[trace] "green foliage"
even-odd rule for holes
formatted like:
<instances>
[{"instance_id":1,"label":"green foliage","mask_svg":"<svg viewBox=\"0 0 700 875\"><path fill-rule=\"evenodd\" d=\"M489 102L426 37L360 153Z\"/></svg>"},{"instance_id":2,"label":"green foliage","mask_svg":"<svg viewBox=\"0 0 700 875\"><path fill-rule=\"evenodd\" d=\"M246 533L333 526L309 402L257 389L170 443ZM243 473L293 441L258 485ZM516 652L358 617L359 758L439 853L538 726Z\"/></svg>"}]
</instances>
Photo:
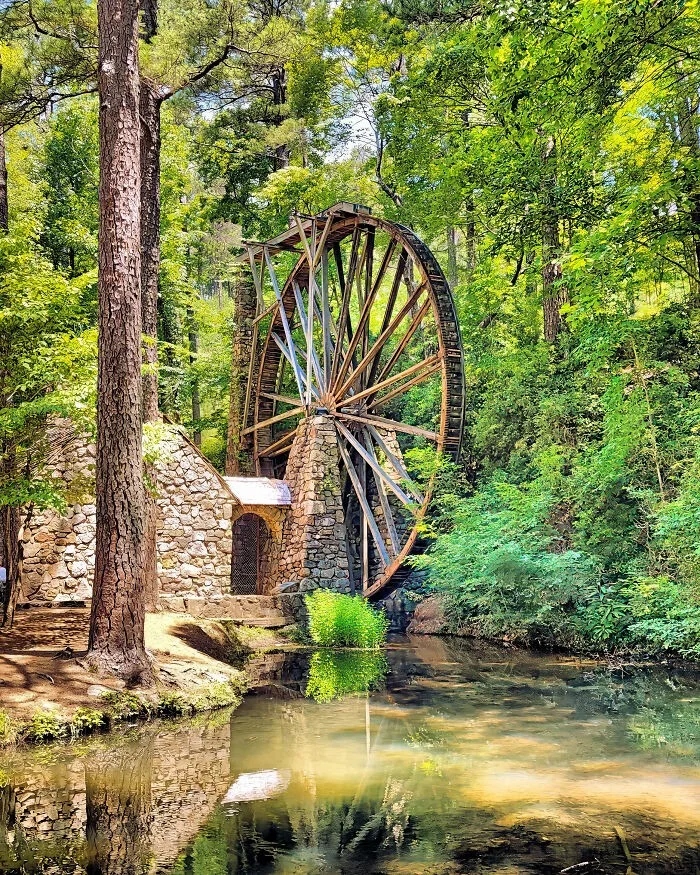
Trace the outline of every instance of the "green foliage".
<instances>
[{"instance_id":1,"label":"green foliage","mask_svg":"<svg viewBox=\"0 0 700 875\"><path fill-rule=\"evenodd\" d=\"M360 596L351 596L337 593L324 589L318 589L304 596L309 616L309 632L314 643L323 647L353 647L373 649L380 647L384 640L388 629L388 620L384 614L372 608L366 600Z\"/></svg>"},{"instance_id":2,"label":"green foliage","mask_svg":"<svg viewBox=\"0 0 700 875\"><path fill-rule=\"evenodd\" d=\"M10 744L13 742L16 736L16 728L14 722L6 712L0 710L0 747Z\"/></svg>"},{"instance_id":3,"label":"green foliage","mask_svg":"<svg viewBox=\"0 0 700 875\"><path fill-rule=\"evenodd\" d=\"M70 733L74 737L90 734L96 731L106 728L107 724L107 715L102 711L86 707L80 707L72 716L70 722Z\"/></svg>"},{"instance_id":4,"label":"green foliage","mask_svg":"<svg viewBox=\"0 0 700 875\"><path fill-rule=\"evenodd\" d=\"M316 652L311 657L305 695L319 702L327 702L353 694L366 693L375 688L383 678L388 668L385 657L380 653L341 652Z\"/></svg>"},{"instance_id":5,"label":"green foliage","mask_svg":"<svg viewBox=\"0 0 700 875\"><path fill-rule=\"evenodd\" d=\"M62 717L50 711L37 711L32 717L29 723L24 729L23 734L26 739L32 742L40 742L64 738L69 732L67 721Z\"/></svg>"},{"instance_id":6,"label":"green foliage","mask_svg":"<svg viewBox=\"0 0 700 875\"><path fill-rule=\"evenodd\" d=\"M153 708L136 694L128 691L107 691L102 693L101 698L108 710L112 720L117 721L123 721L133 719L144 719L150 717Z\"/></svg>"}]
</instances>

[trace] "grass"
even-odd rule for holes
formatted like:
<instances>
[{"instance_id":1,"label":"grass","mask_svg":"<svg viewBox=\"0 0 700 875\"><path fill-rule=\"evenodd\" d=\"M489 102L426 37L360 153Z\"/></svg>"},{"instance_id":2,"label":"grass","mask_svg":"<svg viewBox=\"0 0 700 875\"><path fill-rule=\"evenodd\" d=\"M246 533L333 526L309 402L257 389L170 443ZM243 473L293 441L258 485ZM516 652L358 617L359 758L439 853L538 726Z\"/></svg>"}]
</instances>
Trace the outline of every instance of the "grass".
<instances>
[{"instance_id":1,"label":"grass","mask_svg":"<svg viewBox=\"0 0 700 875\"><path fill-rule=\"evenodd\" d=\"M350 596L323 589L319 589L305 596L309 619L309 634L315 645L322 647L348 647L368 649L378 649L385 640L389 623L384 613L376 610L361 596Z\"/></svg>"}]
</instances>

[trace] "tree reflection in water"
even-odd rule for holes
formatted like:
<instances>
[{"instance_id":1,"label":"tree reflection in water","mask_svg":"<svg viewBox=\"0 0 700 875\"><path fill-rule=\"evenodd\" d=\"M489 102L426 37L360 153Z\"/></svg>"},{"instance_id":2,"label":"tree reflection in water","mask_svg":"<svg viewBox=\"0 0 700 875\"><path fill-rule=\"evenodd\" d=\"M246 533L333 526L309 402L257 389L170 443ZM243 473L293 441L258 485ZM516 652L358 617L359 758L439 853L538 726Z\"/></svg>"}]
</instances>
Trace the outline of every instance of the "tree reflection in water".
<instances>
[{"instance_id":1,"label":"tree reflection in water","mask_svg":"<svg viewBox=\"0 0 700 875\"><path fill-rule=\"evenodd\" d=\"M153 738L144 738L137 747L129 746L120 749L99 751L88 756L85 762L86 805L87 875L144 875L149 871L152 841L152 828L154 816L152 797Z\"/></svg>"}]
</instances>

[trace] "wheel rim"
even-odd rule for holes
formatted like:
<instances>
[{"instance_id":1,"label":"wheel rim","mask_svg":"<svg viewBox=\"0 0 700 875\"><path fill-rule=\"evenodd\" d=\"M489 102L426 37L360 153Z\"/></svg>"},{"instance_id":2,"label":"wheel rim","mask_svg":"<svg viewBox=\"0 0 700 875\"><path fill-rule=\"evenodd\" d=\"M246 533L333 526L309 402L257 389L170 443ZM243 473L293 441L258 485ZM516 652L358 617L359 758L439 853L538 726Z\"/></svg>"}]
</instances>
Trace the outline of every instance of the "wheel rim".
<instances>
[{"instance_id":1,"label":"wheel rim","mask_svg":"<svg viewBox=\"0 0 700 875\"><path fill-rule=\"evenodd\" d=\"M369 597L385 590L417 543L421 521L429 505L433 489L432 479L418 487L408 475L406 455L426 445L455 462L459 456L464 412L464 381L461 343L453 299L439 265L429 249L408 228L370 216L331 211L309 220L296 219L298 257L265 245L257 253L260 271L251 255L261 315L255 325L260 338L255 350L258 378L247 429L258 474L283 478L286 459L300 419L323 412L334 420L338 442L349 556L355 587ZM263 278L267 281L274 306L263 309Z\"/></svg>"}]
</instances>

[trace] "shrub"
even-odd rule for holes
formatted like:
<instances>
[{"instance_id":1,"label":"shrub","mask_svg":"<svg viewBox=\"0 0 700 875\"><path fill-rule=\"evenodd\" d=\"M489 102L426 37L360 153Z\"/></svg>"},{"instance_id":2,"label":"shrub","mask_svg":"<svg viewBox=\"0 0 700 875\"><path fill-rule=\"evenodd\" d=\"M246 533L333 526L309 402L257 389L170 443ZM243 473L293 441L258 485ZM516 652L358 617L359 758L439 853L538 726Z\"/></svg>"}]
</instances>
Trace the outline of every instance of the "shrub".
<instances>
[{"instance_id":1,"label":"shrub","mask_svg":"<svg viewBox=\"0 0 700 875\"><path fill-rule=\"evenodd\" d=\"M309 615L309 633L314 643L322 647L353 647L373 649L379 647L385 639L388 628L388 620L384 614L373 609L365 599L360 596L352 596L335 593L328 590L320 589L307 595L305 600Z\"/></svg>"},{"instance_id":2,"label":"shrub","mask_svg":"<svg viewBox=\"0 0 700 875\"><path fill-rule=\"evenodd\" d=\"M109 710L111 718L116 722L129 720L134 718L143 719L150 717L151 713L151 707L136 694L126 691L107 691L102 693L101 698Z\"/></svg>"},{"instance_id":3,"label":"shrub","mask_svg":"<svg viewBox=\"0 0 700 875\"><path fill-rule=\"evenodd\" d=\"M100 730L106 727L107 723L107 716L101 711L86 707L82 707L77 709L70 721L70 732L73 737L89 734L96 730Z\"/></svg>"},{"instance_id":4,"label":"shrub","mask_svg":"<svg viewBox=\"0 0 700 875\"><path fill-rule=\"evenodd\" d=\"M67 721L56 714L48 711L39 711L33 715L29 724L26 729L26 738L30 741L34 742L47 741L65 737L68 733L68 725Z\"/></svg>"}]
</instances>

